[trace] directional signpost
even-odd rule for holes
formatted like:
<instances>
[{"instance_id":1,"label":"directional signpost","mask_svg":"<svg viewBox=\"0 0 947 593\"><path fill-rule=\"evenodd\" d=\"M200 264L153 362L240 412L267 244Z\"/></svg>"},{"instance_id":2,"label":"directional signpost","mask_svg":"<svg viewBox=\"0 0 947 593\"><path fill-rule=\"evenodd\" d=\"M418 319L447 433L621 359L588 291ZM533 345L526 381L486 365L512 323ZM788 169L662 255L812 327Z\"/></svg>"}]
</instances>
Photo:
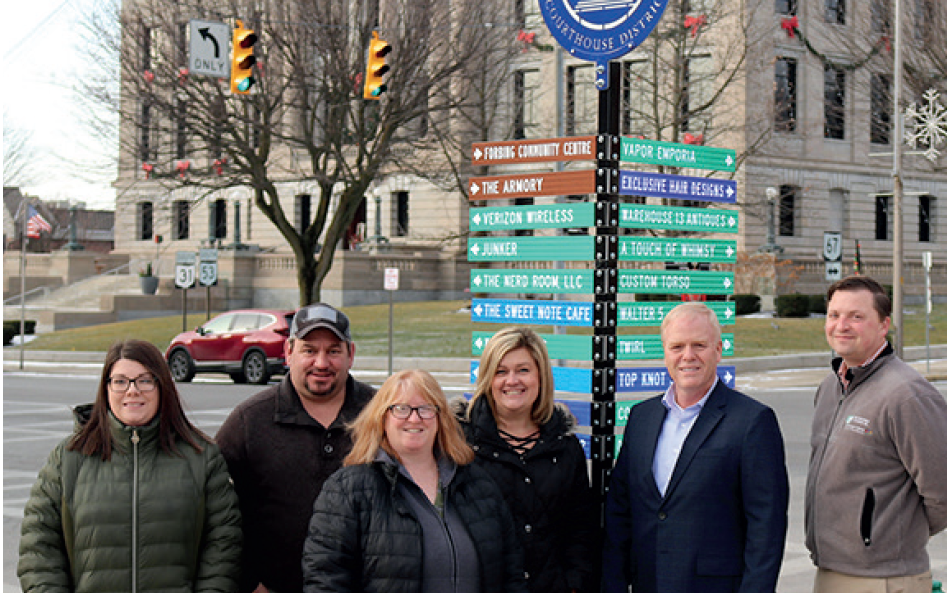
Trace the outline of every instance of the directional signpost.
<instances>
[{"instance_id":1,"label":"directional signpost","mask_svg":"<svg viewBox=\"0 0 947 593\"><path fill-rule=\"evenodd\" d=\"M470 287L472 292L520 293L529 294L595 294L595 274L604 275L606 271L596 270L498 270L472 269ZM618 293L727 295L733 293L733 272L705 272L685 270L621 270L617 272Z\"/></svg>"},{"instance_id":2,"label":"directional signpost","mask_svg":"<svg viewBox=\"0 0 947 593\"><path fill-rule=\"evenodd\" d=\"M594 316L594 304L589 302L529 300L479 299L474 298L471 307L471 318L473 322L507 324L536 325L554 325L592 327ZM618 304L618 326L636 327L659 326L668 312L680 302L623 302ZM731 325L735 323L735 302L709 302L705 304L714 311L722 325Z\"/></svg>"},{"instance_id":3,"label":"directional signpost","mask_svg":"<svg viewBox=\"0 0 947 593\"><path fill-rule=\"evenodd\" d=\"M472 147L472 164L476 166L481 165L493 165L569 161L593 161L596 157L596 139L593 135L584 137L574 137L530 140L474 143Z\"/></svg>"},{"instance_id":4,"label":"directional signpost","mask_svg":"<svg viewBox=\"0 0 947 593\"><path fill-rule=\"evenodd\" d=\"M606 239L602 237L580 236L576 237L497 237L468 239L468 261L589 261L594 259L596 243ZM620 261L652 261L734 263L736 259L736 241L701 239L679 239L620 237L618 241L618 257Z\"/></svg>"},{"instance_id":5,"label":"directional signpost","mask_svg":"<svg viewBox=\"0 0 947 593\"><path fill-rule=\"evenodd\" d=\"M691 177L621 170L620 177L619 191L620 195L637 195L663 198L732 203L736 201L737 190L735 181L722 179Z\"/></svg>"},{"instance_id":6,"label":"directional signpost","mask_svg":"<svg viewBox=\"0 0 947 593\"><path fill-rule=\"evenodd\" d=\"M508 230L562 228L567 227L587 227L594 226L594 217L595 205L590 203L578 203L574 204L532 205L521 206L477 208L470 210L469 222L471 231L501 231Z\"/></svg>"},{"instance_id":7,"label":"directional signpost","mask_svg":"<svg viewBox=\"0 0 947 593\"><path fill-rule=\"evenodd\" d=\"M541 335L546 344L551 359L593 360L598 353L596 346L597 336L558 334ZM663 349L660 335L627 335L617 337L617 360L650 360L663 358ZM493 332L472 332L472 353L475 357L481 355ZM733 334L724 333L722 337L723 345L723 356L733 356Z\"/></svg>"},{"instance_id":8,"label":"directional signpost","mask_svg":"<svg viewBox=\"0 0 947 593\"><path fill-rule=\"evenodd\" d=\"M631 228L684 231L731 233L738 233L739 213L734 210L726 210L676 207L645 204L621 204L619 223L622 228Z\"/></svg>"}]
</instances>

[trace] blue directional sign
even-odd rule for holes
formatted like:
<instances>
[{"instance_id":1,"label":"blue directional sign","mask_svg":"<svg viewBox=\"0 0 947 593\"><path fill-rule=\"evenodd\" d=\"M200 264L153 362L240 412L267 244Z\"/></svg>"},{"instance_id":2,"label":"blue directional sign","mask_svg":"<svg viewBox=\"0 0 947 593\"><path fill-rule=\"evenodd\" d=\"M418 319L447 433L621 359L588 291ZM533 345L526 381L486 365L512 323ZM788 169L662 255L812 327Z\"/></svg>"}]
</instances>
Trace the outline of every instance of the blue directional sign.
<instances>
[{"instance_id":1,"label":"blue directional sign","mask_svg":"<svg viewBox=\"0 0 947 593\"><path fill-rule=\"evenodd\" d=\"M729 203L735 203L737 195L737 183L731 180L710 178L692 177L625 170L620 170L620 176L619 195L636 195L675 199Z\"/></svg>"},{"instance_id":2,"label":"blue directional sign","mask_svg":"<svg viewBox=\"0 0 947 593\"><path fill-rule=\"evenodd\" d=\"M471 305L471 321L482 323L536 325L552 325L592 327L594 319L594 303L588 302L536 300L491 299L474 298ZM664 302L618 302L618 326L631 327L659 326L665 315L681 302L666 301ZM706 305L716 313L719 321L722 325L734 325L736 316L734 302L707 302Z\"/></svg>"},{"instance_id":3,"label":"blue directional sign","mask_svg":"<svg viewBox=\"0 0 947 593\"><path fill-rule=\"evenodd\" d=\"M573 56L583 60L595 62L602 67L597 68L596 86L600 91L608 87L608 61L619 58L641 44L655 28L667 6L669 0L544 0L538 3L546 26L561 46Z\"/></svg>"}]
</instances>

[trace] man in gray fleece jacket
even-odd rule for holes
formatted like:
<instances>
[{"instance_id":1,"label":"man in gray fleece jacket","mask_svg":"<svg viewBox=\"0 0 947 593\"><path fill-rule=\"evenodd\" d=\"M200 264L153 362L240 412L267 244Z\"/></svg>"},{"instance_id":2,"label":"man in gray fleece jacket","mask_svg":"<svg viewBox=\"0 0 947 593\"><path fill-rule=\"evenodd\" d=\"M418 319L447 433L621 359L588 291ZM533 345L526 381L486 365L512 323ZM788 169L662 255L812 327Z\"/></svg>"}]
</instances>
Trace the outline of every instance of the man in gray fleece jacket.
<instances>
[{"instance_id":1,"label":"man in gray fleece jacket","mask_svg":"<svg viewBox=\"0 0 947 593\"><path fill-rule=\"evenodd\" d=\"M890 325L891 302L882 286L866 276L854 276L835 282L828 290L825 330L828 343L839 356L833 362L834 373L825 379L816 392L805 503L806 544L817 569L814 593L851 593L869 591L903 591L907 593L929 593L933 584L926 548L929 538L947 526L947 401L927 380L897 357L885 338Z\"/></svg>"}]
</instances>

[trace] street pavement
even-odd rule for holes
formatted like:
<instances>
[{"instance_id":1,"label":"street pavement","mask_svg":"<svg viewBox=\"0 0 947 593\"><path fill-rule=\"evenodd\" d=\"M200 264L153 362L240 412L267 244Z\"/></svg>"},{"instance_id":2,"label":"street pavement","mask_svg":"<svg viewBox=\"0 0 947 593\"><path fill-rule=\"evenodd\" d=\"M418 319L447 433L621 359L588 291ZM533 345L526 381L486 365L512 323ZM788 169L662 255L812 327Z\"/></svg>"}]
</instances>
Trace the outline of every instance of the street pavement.
<instances>
[{"instance_id":1,"label":"street pavement","mask_svg":"<svg viewBox=\"0 0 947 593\"><path fill-rule=\"evenodd\" d=\"M20 522L29 486L50 448L72 428L61 397L54 394L78 388L71 386L81 384L83 393L93 393L104 353L27 353L21 370L18 350L4 349L4 382L11 390L4 395L4 593L19 591L15 574L16 549ZM814 389L826 375L825 354L787 358L726 360L737 365L737 388L773 407L777 412L786 442L791 489L790 527L778 590L782 593L810 593L814 570L803 545L802 500L808 453L808 433ZM224 375L206 375L181 390L190 404L191 415L202 429L213 435L234 404L260 389L253 386L236 386ZM469 391L469 359L415 359L393 358L393 369L418 367L433 371L449 397ZM934 360L916 360L911 364L947 394L947 347L941 346L933 351L942 357ZM357 357L353 375L378 386L388 374L386 357ZM933 538L929 547L935 579L947 580L947 532ZM24 389L23 384L44 388ZM819 364L802 367L815 359ZM47 376L40 384L33 379ZM913 348L908 357L918 354ZM49 393L41 391L48 385Z\"/></svg>"}]
</instances>

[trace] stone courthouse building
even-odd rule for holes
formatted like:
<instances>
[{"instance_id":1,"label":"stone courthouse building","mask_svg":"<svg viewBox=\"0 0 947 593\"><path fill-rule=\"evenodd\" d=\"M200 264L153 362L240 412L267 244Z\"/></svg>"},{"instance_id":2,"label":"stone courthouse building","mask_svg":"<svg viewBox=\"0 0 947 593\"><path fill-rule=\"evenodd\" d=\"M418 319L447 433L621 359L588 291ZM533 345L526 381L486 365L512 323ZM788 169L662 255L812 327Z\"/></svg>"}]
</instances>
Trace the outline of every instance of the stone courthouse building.
<instances>
[{"instance_id":1,"label":"stone courthouse building","mask_svg":"<svg viewBox=\"0 0 947 593\"><path fill-rule=\"evenodd\" d=\"M885 0L765 0L734 3L723 0L672 0L653 38L621 59L621 111L622 135L735 149L738 159L738 203L719 207L739 209L737 293L823 292L827 285L822 258L824 232L840 232L843 239L843 274L853 270L857 242L862 271L891 283L894 221L892 145L894 138L891 1ZM121 99L138 120L123 119L114 250L143 262L153 260L167 290L172 284L175 253L212 245L220 248L220 292L231 306L296 306L295 259L284 237L254 205L251 189L237 186L213 190L179 186L178 179L223 165L216 154L189 151L187 142L177 141L187 129L152 126L146 102L126 91ZM471 266L466 257L469 203L465 193L389 163L379 170L338 249L321 298L343 306L388 300L381 284L385 267L402 270L398 299L466 298ZM516 55L496 67L507 69L508 82L501 91L503 107L483 141L593 135L597 132L598 101L593 64L564 56L545 27L537 0L513 0L505 25L519 47ZM902 163L905 295L908 302L920 296L923 285L922 252L933 251L936 295L947 297L947 159L906 154ZM903 3L903 41L910 72L931 71L944 85L944 63L926 54L927 43L943 45L944 2L919 0ZM315 213L317 188L314 180L292 174L294 153L274 145L274 161L288 171L278 181L283 208L292 225L305 225ZM591 162L473 168L469 143L429 167L460 171L461 177L591 167ZM186 46L189 20L214 16L180 12L179 30L166 33ZM905 104L920 99L925 86L915 77L903 90ZM155 33L146 28L127 32L123 60L140 59L128 38ZM589 200L588 195L517 199L518 204ZM273 33L263 11L261 37ZM682 175L708 175L706 171L682 170Z\"/></svg>"}]
</instances>

